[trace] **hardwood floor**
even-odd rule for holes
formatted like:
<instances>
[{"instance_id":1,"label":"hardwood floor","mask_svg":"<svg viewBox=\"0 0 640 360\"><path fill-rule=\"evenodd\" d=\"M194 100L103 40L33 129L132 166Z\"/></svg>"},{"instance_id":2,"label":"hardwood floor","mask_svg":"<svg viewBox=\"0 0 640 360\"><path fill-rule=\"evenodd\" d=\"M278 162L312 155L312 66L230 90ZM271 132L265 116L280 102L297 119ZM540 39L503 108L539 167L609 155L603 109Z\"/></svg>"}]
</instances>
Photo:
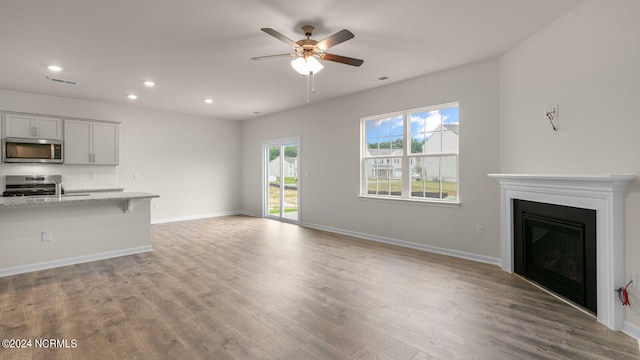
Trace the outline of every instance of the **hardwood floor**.
<instances>
[{"instance_id":1,"label":"hardwood floor","mask_svg":"<svg viewBox=\"0 0 640 360\"><path fill-rule=\"evenodd\" d=\"M443 359L639 359L638 343L623 333L613 332L595 320L495 266L371 242L274 221L240 216L236 216L152 225L154 252L0 278L0 339L75 339L77 348L46 348L0 349L0 359Z\"/></svg>"}]
</instances>

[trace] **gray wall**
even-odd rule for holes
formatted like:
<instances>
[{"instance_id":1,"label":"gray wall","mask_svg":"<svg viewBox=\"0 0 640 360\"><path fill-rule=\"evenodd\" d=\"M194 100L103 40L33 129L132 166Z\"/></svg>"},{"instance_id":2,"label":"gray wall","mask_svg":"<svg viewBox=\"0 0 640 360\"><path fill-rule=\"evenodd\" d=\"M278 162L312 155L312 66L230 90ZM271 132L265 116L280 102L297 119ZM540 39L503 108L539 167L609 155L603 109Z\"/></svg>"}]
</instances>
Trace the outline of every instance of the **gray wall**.
<instances>
[{"instance_id":1,"label":"gray wall","mask_svg":"<svg viewBox=\"0 0 640 360\"><path fill-rule=\"evenodd\" d=\"M261 142L265 140L301 136L301 220L304 224L369 235L488 257L490 261L499 257L499 193L497 183L485 175L498 170L498 115L499 111L498 60L493 59L321 103L316 103L283 113L243 122L242 127L243 148L242 165L243 180L242 209L257 214L261 213ZM360 117L459 101L460 111L460 197L462 204L459 208L416 203L373 200L359 198ZM485 226L485 237L475 236L477 225Z\"/></svg>"}]
</instances>

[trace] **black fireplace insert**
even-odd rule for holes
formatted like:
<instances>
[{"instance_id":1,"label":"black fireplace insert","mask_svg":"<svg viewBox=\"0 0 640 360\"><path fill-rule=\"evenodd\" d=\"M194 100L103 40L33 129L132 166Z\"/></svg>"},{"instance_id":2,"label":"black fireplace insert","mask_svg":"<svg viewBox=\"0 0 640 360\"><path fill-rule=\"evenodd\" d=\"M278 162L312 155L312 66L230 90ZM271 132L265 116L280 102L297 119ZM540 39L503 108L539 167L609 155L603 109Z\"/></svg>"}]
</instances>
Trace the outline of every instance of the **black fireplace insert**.
<instances>
[{"instance_id":1,"label":"black fireplace insert","mask_svg":"<svg viewBox=\"0 0 640 360\"><path fill-rule=\"evenodd\" d=\"M596 211L588 209L513 199L514 231L514 271L567 299L596 314L597 310L596 251Z\"/></svg>"}]
</instances>

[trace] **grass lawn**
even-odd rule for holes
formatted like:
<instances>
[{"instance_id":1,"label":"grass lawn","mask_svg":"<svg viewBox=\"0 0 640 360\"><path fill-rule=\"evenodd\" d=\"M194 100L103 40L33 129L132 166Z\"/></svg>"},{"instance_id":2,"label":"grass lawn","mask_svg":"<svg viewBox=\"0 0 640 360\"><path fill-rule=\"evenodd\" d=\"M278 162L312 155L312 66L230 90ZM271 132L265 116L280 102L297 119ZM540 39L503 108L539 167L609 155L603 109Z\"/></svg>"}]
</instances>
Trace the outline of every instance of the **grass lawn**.
<instances>
[{"instance_id":1,"label":"grass lawn","mask_svg":"<svg viewBox=\"0 0 640 360\"><path fill-rule=\"evenodd\" d=\"M436 193L440 192L440 185L442 185L442 192L448 194L448 196L457 196L457 183L449 182L444 182L441 184L437 181L427 181L420 180L416 181L411 181L411 193L421 192ZM402 179L384 179L368 178L368 191L376 193L376 181L378 181L377 186L377 192L383 192L400 193L402 189Z\"/></svg>"},{"instance_id":2,"label":"grass lawn","mask_svg":"<svg viewBox=\"0 0 640 360\"><path fill-rule=\"evenodd\" d=\"M297 184L297 181L295 177L285 177L284 185L293 185ZM277 177L275 181L269 183L272 184L280 184L280 177Z\"/></svg>"},{"instance_id":3,"label":"grass lawn","mask_svg":"<svg viewBox=\"0 0 640 360\"><path fill-rule=\"evenodd\" d=\"M295 212L299 210L296 208L286 208L284 211L284 213L286 213ZM280 210L276 208L277 209L271 209L269 210L269 214L279 214L280 212Z\"/></svg>"},{"instance_id":4,"label":"grass lawn","mask_svg":"<svg viewBox=\"0 0 640 360\"><path fill-rule=\"evenodd\" d=\"M298 189L284 189L284 196L285 208L284 212L293 212L298 211ZM269 186L269 214L280 214L280 187ZM285 183L287 181L285 177Z\"/></svg>"}]
</instances>

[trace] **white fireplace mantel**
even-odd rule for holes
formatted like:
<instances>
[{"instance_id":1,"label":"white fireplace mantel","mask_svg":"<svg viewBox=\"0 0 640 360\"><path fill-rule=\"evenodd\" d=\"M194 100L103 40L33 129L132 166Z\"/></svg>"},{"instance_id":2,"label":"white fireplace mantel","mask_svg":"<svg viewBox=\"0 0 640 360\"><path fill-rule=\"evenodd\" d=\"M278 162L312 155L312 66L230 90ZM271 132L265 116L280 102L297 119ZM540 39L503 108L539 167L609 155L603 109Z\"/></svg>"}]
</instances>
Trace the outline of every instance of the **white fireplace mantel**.
<instances>
[{"instance_id":1,"label":"white fireplace mantel","mask_svg":"<svg viewBox=\"0 0 640 360\"><path fill-rule=\"evenodd\" d=\"M637 178L633 175L555 175L533 174L488 174L488 176L497 179L501 187L501 265L503 270L512 273L514 269L513 250L513 219L512 200L517 199L596 210L597 292L597 319L613 330L622 330L624 319L623 307L614 290L624 285L625 278L624 271L624 192L628 184Z\"/></svg>"}]
</instances>

